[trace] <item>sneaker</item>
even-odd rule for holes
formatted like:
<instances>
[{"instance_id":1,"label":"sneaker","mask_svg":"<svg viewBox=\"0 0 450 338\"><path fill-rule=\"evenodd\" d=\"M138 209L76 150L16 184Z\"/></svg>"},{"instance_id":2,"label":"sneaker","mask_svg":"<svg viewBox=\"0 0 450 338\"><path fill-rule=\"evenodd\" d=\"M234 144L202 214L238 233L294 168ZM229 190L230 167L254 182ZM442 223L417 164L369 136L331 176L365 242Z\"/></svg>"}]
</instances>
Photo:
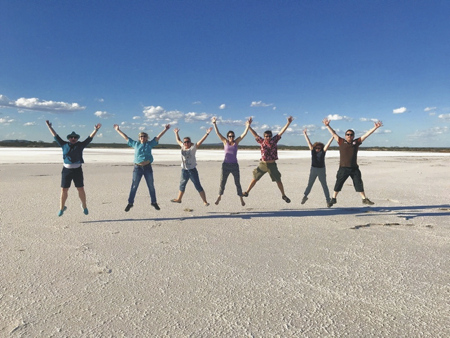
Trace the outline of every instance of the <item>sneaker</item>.
<instances>
[{"instance_id":1,"label":"sneaker","mask_svg":"<svg viewBox=\"0 0 450 338\"><path fill-rule=\"evenodd\" d=\"M125 212L128 212L133 206L133 204L128 204L125 209Z\"/></svg>"},{"instance_id":2,"label":"sneaker","mask_svg":"<svg viewBox=\"0 0 450 338\"><path fill-rule=\"evenodd\" d=\"M287 203L290 203L292 201L285 195L283 197L282 195L282 199Z\"/></svg>"},{"instance_id":3,"label":"sneaker","mask_svg":"<svg viewBox=\"0 0 450 338\"><path fill-rule=\"evenodd\" d=\"M366 198L362 200L362 203L368 205L372 205L375 203L371 201L367 198Z\"/></svg>"},{"instance_id":4,"label":"sneaker","mask_svg":"<svg viewBox=\"0 0 450 338\"><path fill-rule=\"evenodd\" d=\"M302 198L301 203L301 204L305 204L308 199L308 198L306 195Z\"/></svg>"},{"instance_id":5,"label":"sneaker","mask_svg":"<svg viewBox=\"0 0 450 338\"><path fill-rule=\"evenodd\" d=\"M63 214L65 210L66 212L67 207L65 205L64 208L58 212L58 216L61 217Z\"/></svg>"},{"instance_id":6,"label":"sneaker","mask_svg":"<svg viewBox=\"0 0 450 338\"><path fill-rule=\"evenodd\" d=\"M84 214L87 215L89 214L88 208L83 208L83 206L81 206L82 209Z\"/></svg>"},{"instance_id":7,"label":"sneaker","mask_svg":"<svg viewBox=\"0 0 450 338\"><path fill-rule=\"evenodd\" d=\"M160 210L160 208L157 203L151 203L151 204L156 210Z\"/></svg>"},{"instance_id":8,"label":"sneaker","mask_svg":"<svg viewBox=\"0 0 450 338\"><path fill-rule=\"evenodd\" d=\"M327 207L329 208L333 206L333 204L330 200L328 203L327 201Z\"/></svg>"},{"instance_id":9,"label":"sneaker","mask_svg":"<svg viewBox=\"0 0 450 338\"><path fill-rule=\"evenodd\" d=\"M330 202L328 202L332 205L336 204L337 202L336 198L332 198Z\"/></svg>"}]
</instances>

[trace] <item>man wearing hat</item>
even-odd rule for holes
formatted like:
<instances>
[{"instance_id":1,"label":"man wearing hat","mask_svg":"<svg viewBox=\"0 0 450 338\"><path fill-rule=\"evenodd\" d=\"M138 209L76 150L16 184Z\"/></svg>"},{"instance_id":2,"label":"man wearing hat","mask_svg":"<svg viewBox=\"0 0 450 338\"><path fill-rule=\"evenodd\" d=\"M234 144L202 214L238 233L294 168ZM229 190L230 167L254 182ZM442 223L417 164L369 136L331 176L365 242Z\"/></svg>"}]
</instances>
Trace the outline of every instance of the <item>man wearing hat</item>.
<instances>
[{"instance_id":1,"label":"man wearing hat","mask_svg":"<svg viewBox=\"0 0 450 338\"><path fill-rule=\"evenodd\" d=\"M84 181L82 169L82 163L84 163L83 156L82 158L84 148L92 141L97 132L100 128L101 124L95 125L94 130L84 141L80 142L79 140L80 136L73 131L71 134L67 135L68 142L63 140L54 130L51 123L47 119L46 123L57 144L62 148L64 161L63 165L61 183L61 189L62 187L60 202L60 209L57 216L62 216L67 207L65 205L68 195L68 191L71 185L72 180L73 180L82 204L81 205L84 214L88 215L88 210L86 202L86 195L84 189Z\"/></svg>"}]
</instances>

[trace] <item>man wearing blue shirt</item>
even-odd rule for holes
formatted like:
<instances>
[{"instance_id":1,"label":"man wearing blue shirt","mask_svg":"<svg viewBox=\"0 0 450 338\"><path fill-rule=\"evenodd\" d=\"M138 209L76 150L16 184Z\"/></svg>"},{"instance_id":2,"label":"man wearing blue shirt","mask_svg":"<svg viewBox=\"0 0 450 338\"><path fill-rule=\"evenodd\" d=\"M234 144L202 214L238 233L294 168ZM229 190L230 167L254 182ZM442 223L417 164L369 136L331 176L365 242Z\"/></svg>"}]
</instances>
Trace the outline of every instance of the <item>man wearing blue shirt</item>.
<instances>
[{"instance_id":1,"label":"man wearing blue shirt","mask_svg":"<svg viewBox=\"0 0 450 338\"><path fill-rule=\"evenodd\" d=\"M62 187L60 202L60 209L57 216L62 216L66 208L65 203L68 197L68 191L73 180L78 192L82 204L81 206L85 215L89 214L87 207L85 190L84 189L84 180L82 168L82 164L84 161L82 156L84 148L92 141L97 132L100 128L101 124L95 125L94 130L87 139L81 142L79 142L80 135L73 132L67 136L68 142L63 140L54 130L51 123L47 119L46 123L57 144L62 148L64 161L63 166L61 182L61 189Z\"/></svg>"},{"instance_id":2,"label":"man wearing blue shirt","mask_svg":"<svg viewBox=\"0 0 450 338\"><path fill-rule=\"evenodd\" d=\"M150 141L148 139L148 134L144 132L139 133L139 141L135 141L122 132L117 124L114 124L114 129L127 141L127 145L135 149L134 164L134 168L131 188L128 200L128 204L125 209L127 213L133 206L136 193L142 176L144 176L148 187L151 199L151 205L157 210L161 210L157 203L154 185L153 172L151 164L153 162L152 149L154 147L158 144L159 140L170 127L170 124L165 125L164 130Z\"/></svg>"}]
</instances>

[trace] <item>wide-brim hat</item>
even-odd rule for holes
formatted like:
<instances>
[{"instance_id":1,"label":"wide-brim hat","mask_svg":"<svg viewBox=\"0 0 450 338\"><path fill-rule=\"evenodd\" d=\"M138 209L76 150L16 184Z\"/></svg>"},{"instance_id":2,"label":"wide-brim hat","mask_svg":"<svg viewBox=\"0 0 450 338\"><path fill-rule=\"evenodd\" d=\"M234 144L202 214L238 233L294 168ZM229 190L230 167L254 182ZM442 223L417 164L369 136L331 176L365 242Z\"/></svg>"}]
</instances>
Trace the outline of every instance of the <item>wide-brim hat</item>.
<instances>
[{"instance_id":1,"label":"wide-brim hat","mask_svg":"<svg viewBox=\"0 0 450 338\"><path fill-rule=\"evenodd\" d=\"M79 140L80 136L81 135L76 134L73 130L72 133L68 135L67 134L67 139L71 138L72 137L78 138Z\"/></svg>"}]
</instances>

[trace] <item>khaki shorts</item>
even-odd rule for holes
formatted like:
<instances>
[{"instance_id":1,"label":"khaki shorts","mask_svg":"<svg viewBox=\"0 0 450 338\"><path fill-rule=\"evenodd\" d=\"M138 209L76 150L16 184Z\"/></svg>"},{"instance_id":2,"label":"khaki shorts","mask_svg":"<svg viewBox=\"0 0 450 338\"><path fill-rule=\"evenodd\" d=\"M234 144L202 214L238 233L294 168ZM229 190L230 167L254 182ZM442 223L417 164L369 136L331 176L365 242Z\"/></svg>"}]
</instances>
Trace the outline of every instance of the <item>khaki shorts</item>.
<instances>
[{"instance_id":1,"label":"khaki shorts","mask_svg":"<svg viewBox=\"0 0 450 338\"><path fill-rule=\"evenodd\" d=\"M254 179L258 181L265 173L269 173L270 177L273 182L277 182L281 181L281 174L278 170L277 165L276 163L270 163L260 162L257 168L253 170L253 175Z\"/></svg>"}]
</instances>

